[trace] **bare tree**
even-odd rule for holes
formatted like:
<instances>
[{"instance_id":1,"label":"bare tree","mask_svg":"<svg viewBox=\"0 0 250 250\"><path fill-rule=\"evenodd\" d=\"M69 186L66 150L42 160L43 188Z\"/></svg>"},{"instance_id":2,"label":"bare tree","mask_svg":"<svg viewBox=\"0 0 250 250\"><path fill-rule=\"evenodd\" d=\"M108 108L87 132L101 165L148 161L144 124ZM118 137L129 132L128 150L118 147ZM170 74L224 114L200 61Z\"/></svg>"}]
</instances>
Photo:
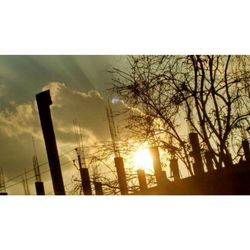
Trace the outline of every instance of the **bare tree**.
<instances>
[{"instance_id":1,"label":"bare tree","mask_svg":"<svg viewBox=\"0 0 250 250\"><path fill-rule=\"evenodd\" d=\"M103 190L105 195L116 195L120 193L120 189L118 181L117 172L115 167L114 158L114 153L113 144L110 140L110 142L101 143L97 143L94 148L96 149L91 152L85 155L85 160L87 168L88 167L92 183L96 181L101 182ZM137 174L132 162L131 155L136 149L136 147L134 144L130 144L125 140L123 141L119 141L119 148L120 152L123 157L125 165L126 173L126 179L128 186L129 194L140 190ZM73 185L73 189L71 191L72 194L83 194L82 189L82 184L79 176L72 176ZM147 175L147 183L149 187L154 186L156 182L153 172L145 174Z\"/></svg>"},{"instance_id":2,"label":"bare tree","mask_svg":"<svg viewBox=\"0 0 250 250\"><path fill-rule=\"evenodd\" d=\"M187 137L187 129L197 133L203 149L209 151L217 169L227 164L231 154L236 161L239 154L241 145L236 142L243 136L250 123L250 89L249 85L250 71L250 56L200 56L128 56L128 66L127 70L115 68L111 71L113 78L113 86L112 91L120 95L127 105L130 115L127 128L135 138L142 140L146 140L168 149L170 153L180 158L192 175L192 167L190 159L190 147Z\"/></svg>"}]
</instances>

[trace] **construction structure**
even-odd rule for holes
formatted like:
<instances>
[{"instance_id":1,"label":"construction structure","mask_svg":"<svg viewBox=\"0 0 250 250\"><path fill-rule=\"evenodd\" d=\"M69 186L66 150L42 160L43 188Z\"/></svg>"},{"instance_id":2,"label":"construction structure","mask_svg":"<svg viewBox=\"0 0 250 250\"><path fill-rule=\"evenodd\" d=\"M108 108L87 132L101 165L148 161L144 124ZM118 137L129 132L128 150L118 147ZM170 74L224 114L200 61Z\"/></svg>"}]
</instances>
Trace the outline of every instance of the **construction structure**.
<instances>
[{"instance_id":1,"label":"construction structure","mask_svg":"<svg viewBox=\"0 0 250 250\"><path fill-rule=\"evenodd\" d=\"M86 168L86 164L84 154L83 147L82 149L82 153L80 152L81 148L77 148L74 150L76 150L78 161L79 169L80 173L81 181L82 190L84 195L92 195L92 190L91 185L89 172L87 166ZM83 157L84 168L82 165L82 155Z\"/></svg>"},{"instance_id":2,"label":"construction structure","mask_svg":"<svg viewBox=\"0 0 250 250\"><path fill-rule=\"evenodd\" d=\"M7 195L8 193L6 191L5 180L5 178L2 167L0 170L0 195Z\"/></svg>"},{"instance_id":3,"label":"construction structure","mask_svg":"<svg viewBox=\"0 0 250 250\"><path fill-rule=\"evenodd\" d=\"M40 93L36 95L36 100L37 102L40 119L41 124L45 143L47 153L50 169L51 176L55 195L65 195L65 191L60 163L57 149L56 140L53 127L50 109L50 105L52 105L52 102L49 89L45 91Z\"/></svg>"},{"instance_id":4,"label":"construction structure","mask_svg":"<svg viewBox=\"0 0 250 250\"><path fill-rule=\"evenodd\" d=\"M22 181L24 191L25 195L30 195L30 191L28 182L27 177L27 173L25 169L24 174Z\"/></svg>"},{"instance_id":5,"label":"construction structure","mask_svg":"<svg viewBox=\"0 0 250 250\"><path fill-rule=\"evenodd\" d=\"M33 168L35 176L36 182L35 180L35 184L36 194L39 195L45 195L45 192L44 185L41 179L40 167L38 161L38 159L36 151L35 142L33 137L32 136L33 145L34 155L32 159L33 163Z\"/></svg>"},{"instance_id":6,"label":"construction structure","mask_svg":"<svg viewBox=\"0 0 250 250\"><path fill-rule=\"evenodd\" d=\"M194 131L190 131L189 136L189 142L191 149L190 157L192 162L191 176L183 178L181 178L177 157L174 152L176 149L172 145L167 145L171 155L170 164L170 169L172 180L168 179L166 173L162 168L159 146L152 146L149 148L153 162L154 175L156 181L155 185L148 185L147 180L147 176L142 168L137 171L137 175L140 191L128 191L127 177L123 159L120 153L118 132L114 120L114 115L110 103L107 104L106 111L112 143L112 147L114 154L114 161L121 195L150 195L203 194L250 194L250 152L249 143L245 137L242 141L242 146L244 153L244 159L234 165L230 155L225 155L223 160L224 165L219 167L214 165L212 154L208 149L201 151L198 135ZM40 118L43 131L55 194L65 194L61 170L60 165L49 107L52 103L48 90L37 95L37 100ZM76 149L79 171L80 171L82 191L86 195L92 195L91 178L86 164L83 145L79 145ZM103 195L102 183L93 178L93 183L96 195ZM34 166L38 166L37 159L34 158ZM25 193L29 192L26 184ZM38 172L38 167L34 167ZM40 175L36 172L36 177Z\"/></svg>"},{"instance_id":7,"label":"construction structure","mask_svg":"<svg viewBox=\"0 0 250 250\"><path fill-rule=\"evenodd\" d=\"M197 137L191 134L190 139L192 147L192 157L196 158L193 165L194 176L187 177L181 179L177 171L174 175L174 180L166 182L164 187L158 185L150 188L141 190L133 193L135 195L227 195L246 194L250 194L250 150L248 141L244 140L242 142L245 160L242 160L236 164L225 165L224 167L215 169L207 151L205 151L205 155L207 171L204 171L204 164L201 160L202 160L200 149L197 144ZM178 160L170 160L170 166L173 171L178 169L176 165ZM160 172L160 169L156 171Z\"/></svg>"},{"instance_id":8,"label":"construction structure","mask_svg":"<svg viewBox=\"0 0 250 250\"><path fill-rule=\"evenodd\" d=\"M74 160L73 162L75 166L76 166L80 173L81 185L83 194L86 195L92 195L92 190L90 177L88 168L86 163L84 146L83 144L82 133L80 124L77 124L77 121L74 121L74 131L76 139L77 144L77 148L75 148L76 153L77 155L78 165L77 167Z\"/></svg>"},{"instance_id":9,"label":"construction structure","mask_svg":"<svg viewBox=\"0 0 250 250\"><path fill-rule=\"evenodd\" d=\"M113 112L109 102L108 103L106 107L106 113L108 121L110 133L112 141L114 154L115 156L114 160L117 173L118 181L120 189L121 195L126 195L128 194L128 190L126 177L126 173L125 171L123 158L121 157L119 147L119 139L118 135L117 128L115 125Z\"/></svg>"},{"instance_id":10,"label":"construction structure","mask_svg":"<svg viewBox=\"0 0 250 250\"><path fill-rule=\"evenodd\" d=\"M34 155L33 158L33 167L36 181L35 182L36 194L39 195L45 195L45 191L43 181L42 183L40 169L37 157L37 155Z\"/></svg>"}]
</instances>

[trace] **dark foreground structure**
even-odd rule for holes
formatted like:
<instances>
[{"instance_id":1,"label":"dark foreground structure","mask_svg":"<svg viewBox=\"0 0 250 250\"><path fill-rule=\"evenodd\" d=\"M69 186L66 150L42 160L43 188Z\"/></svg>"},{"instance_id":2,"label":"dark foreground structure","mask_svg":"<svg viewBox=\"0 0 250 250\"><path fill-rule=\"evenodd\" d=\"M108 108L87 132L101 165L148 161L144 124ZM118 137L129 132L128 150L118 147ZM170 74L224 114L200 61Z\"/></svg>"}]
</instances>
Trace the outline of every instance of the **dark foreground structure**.
<instances>
[{"instance_id":1,"label":"dark foreground structure","mask_svg":"<svg viewBox=\"0 0 250 250\"><path fill-rule=\"evenodd\" d=\"M223 159L224 165L218 165L216 168L212 158L211 153L207 150L204 152L201 151L197 133L192 132L188 134L191 147L190 156L192 159L192 166L193 176L185 178L180 178L178 160L174 154L170 162L170 167L174 181L170 181L166 176L166 172L162 170L159 150L158 146L151 146L150 150L153 161L154 173L156 182L156 186L148 188L145 172L142 170L137 171L138 179L140 190L132 193L128 191L126 172L122 157L115 157L115 163L120 191L121 195L237 195L250 194L250 149L248 140L244 139L242 142L242 147L244 152L244 156L237 164L233 164L232 158L230 154L222 155L220 159ZM52 104L49 89L36 95L40 119L44 137L50 168L54 191L55 195L65 195L63 180L57 148L50 110L50 105ZM80 155L78 154L82 186L84 195L92 195L91 179L87 168L83 168L81 162ZM95 195L103 195L102 183L94 181ZM41 185L40 189L36 183L36 188L40 190L37 194L44 194L44 189Z\"/></svg>"},{"instance_id":2,"label":"dark foreground structure","mask_svg":"<svg viewBox=\"0 0 250 250\"><path fill-rule=\"evenodd\" d=\"M240 163L233 164L231 157L227 157L227 164L223 167L219 168L215 168L208 150L204 155L206 160L204 164L202 157L197 134L195 133L190 133L189 136L192 149L191 156L194 158L193 167L194 176L180 179L177 159L171 160L170 167L172 171L174 179L172 182L166 178L161 178L161 182L157 181L158 185L156 187L145 189L140 189L142 190L133 194L158 195L239 195L250 194L250 152L249 143L246 139L242 141L242 146L245 160L241 159ZM160 162L158 165L154 163L155 173L160 172L165 176L166 176L161 169ZM153 159L155 158L159 160L159 156L156 154L152 154ZM206 172L204 169L204 165L206 166Z\"/></svg>"},{"instance_id":3,"label":"dark foreground structure","mask_svg":"<svg viewBox=\"0 0 250 250\"><path fill-rule=\"evenodd\" d=\"M250 167L244 164L241 165L237 165L230 168L225 168L208 173L205 173L199 176L195 176L182 179L178 181L170 182L168 180L163 188L158 186L134 193L138 195L239 195L250 194Z\"/></svg>"},{"instance_id":4,"label":"dark foreground structure","mask_svg":"<svg viewBox=\"0 0 250 250\"><path fill-rule=\"evenodd\" d=\"M250 195L250 165L248 161L243 161L238 164L216 170L205 172L189 177L177 180L172 182L167 179L163 185L158 185L154 187L146 189L134 193L134 195Z\"/></svg>"},{"instance_id":5,"label":"dark foreground structure","mask_svg":"<svg viewBox=\"0 0 250 250\"><path fill-rule=\"evenodd\" d=\"M154 160L154 166L155 176L158 172L157 186L145 189L145 185L140 187L140 191L132 193L136 195L243 195L250 194L250 149L248 140L242 140L242 147L244 151L244 156L245 160L241 159L240 163L233 164L230 156L226 166L217 169L214 167L210 155L205 153L206 162L203 165L197 134L193 133L190 133L190 141L192 148L192 156L194 160L193 169L194 174L193 176L181 179L179 174L177 158L170 161L170 167L173 173L174 181L171 181L166 178L166 173L161 170L160 158L159 157L158 148L154 147L151 153ZM204 169L204 165L206 166L206 172Z\"/></svg>"}]
</instances>

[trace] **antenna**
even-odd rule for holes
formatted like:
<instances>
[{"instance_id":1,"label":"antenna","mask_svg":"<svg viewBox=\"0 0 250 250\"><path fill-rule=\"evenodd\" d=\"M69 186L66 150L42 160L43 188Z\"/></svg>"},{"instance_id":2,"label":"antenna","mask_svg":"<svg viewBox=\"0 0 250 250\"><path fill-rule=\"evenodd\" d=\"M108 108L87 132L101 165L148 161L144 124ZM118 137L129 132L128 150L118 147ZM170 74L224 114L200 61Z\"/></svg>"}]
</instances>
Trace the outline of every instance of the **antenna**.
<instances>
[{"instance_id":1,"label":"antenna","mask_svg":"<svg viewBox=\"0 0 250 250\"><path fill-rule=\"evenodd\" d=\"M120 152L117 144L118 140L118 136L117 129L115 125L113 112L111 106L110 107L110 103L108 100L108 105L106 107L106 113L108 120L110 133L112 140L115 157L120 157Z\"/></svg>"}]
</instances>

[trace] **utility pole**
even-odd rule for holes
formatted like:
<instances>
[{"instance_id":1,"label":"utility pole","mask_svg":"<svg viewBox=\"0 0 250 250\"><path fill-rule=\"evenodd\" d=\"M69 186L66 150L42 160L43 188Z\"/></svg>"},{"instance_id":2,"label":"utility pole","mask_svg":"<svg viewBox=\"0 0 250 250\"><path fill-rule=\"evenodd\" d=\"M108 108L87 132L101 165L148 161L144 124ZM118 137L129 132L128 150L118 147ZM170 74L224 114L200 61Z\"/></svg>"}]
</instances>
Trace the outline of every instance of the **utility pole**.
<instances>
[{"instance_id":1,"label":"utility pole","mask_svg":"<svg viewBox=\"0 0 250 250\"><path fill-rule=\"evenodd\" d=\"M54 132L53 126L50 109L50 104L51 106L52 102L49 89L36 95L36 99L38 107L41 125L45 142L48 159L49 163L53 186L55 195L65 195L65 192L63 180L60 163L57 149L56 140Z\"/></svg>"}]
</instances>

